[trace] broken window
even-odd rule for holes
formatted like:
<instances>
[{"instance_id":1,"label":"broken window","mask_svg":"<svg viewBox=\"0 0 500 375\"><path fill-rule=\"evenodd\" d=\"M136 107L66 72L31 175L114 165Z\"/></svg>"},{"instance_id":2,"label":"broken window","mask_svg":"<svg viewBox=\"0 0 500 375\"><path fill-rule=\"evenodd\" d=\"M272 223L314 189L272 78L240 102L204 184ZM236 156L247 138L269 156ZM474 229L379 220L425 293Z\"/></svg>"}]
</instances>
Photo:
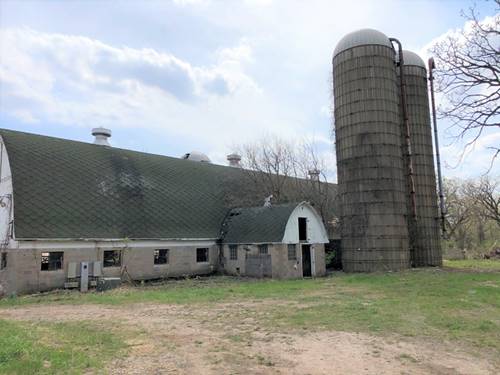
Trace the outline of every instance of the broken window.
<instances>
[{"instance_id":1,"label":"broken window","mask_svg":"<svg viewBox=\"0 0 500 375\"><path fill-rule=\"evenodd\" d=\"M295 260L297 259L296 250L296 245L294 244L288 244L288 260Z\"/></svg>"},{"instance_id":2,"label":"broken window","mask_svg":"<svg viewBox=\"0 0 500 375\"><path fill-rule=\"evenodd\" d=\"M1 254L0 266L0 270L3 269L5 269L7 266L7 252L6 254L5 252Z\"/></svg>"},{"instance_id":3,"label":"broken window","mask_svg":"<svg viewBox=\"0 0 500 375\"><path fill-rule=\"evenodd\" d=\"M158 265L163 264L168 264L169 260L169 250L167 249L157 249L155 250L154 251L154 264Z\"/></svg>"},{"instance_id":4,"label":"broken window","mask_svg":"<svg viewBox=\"0 0 500 375\"><path fill-rule=\"evenodd\" d=\"M299 237L299 241L307 241L307 218L303 217L299 217L298 220Z\"/></svg>"},{"instance_id":5,"label":"broken window","mask_svg":"<svg viewBox=\"0 0 500 375\"><path fill-rule=\"evenodd\" d=\"M196 256L196 260L198 263L203 262L208 262L209 258L209 249L207 248L197 248Z\"/></svg>"},{"instance_id":6,"label":"broken window","mask_svg":"<svg viewBox=\"0 0 500 375\"><path fill-rule=\"evenodd\" d=\"M42 252L41 257L41 271L52 271L62 269L63 263L63 252Z\"/></svg>"},{"instance_id":7,"label":"broken window","mask_svg":"<svg viewBox=\"0 0 500 375\"><path fill-rule=\"evenodd\" d=\"M268 244L260 244L259 246L258 244L259 254L268 254Z\"/></svg>"},{"instance_id":8,"label":"broken window","mask_svg":"<svg viewBox=\"0 0 500 375\"><path fill-rule=\"evenodd\" d=\"M236 245L231 245L229 246L230 254L230 260L237 260L238 258L238 246Z\"/></svg>"},{"instance_id":9,"label":"broken window","mask_svg":"<svg viewBox=\"0 0 500 375\"><path fill-rule=\"evenodd\" d=\"M121 251L119 250L105 250L103 254L103 267L117 267L121 266Z\"/></svg>"}]
</instances>

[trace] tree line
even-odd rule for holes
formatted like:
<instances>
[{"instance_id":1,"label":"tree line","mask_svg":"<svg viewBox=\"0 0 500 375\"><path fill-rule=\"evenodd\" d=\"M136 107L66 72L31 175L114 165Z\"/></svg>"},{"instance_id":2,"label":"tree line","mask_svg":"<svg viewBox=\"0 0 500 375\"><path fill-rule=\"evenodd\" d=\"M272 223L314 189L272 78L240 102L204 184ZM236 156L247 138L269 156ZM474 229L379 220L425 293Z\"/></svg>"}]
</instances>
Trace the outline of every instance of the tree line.
<instances>
[{"instance_id":1,"label":"tree line","mask_svg":"<svg viewBox=\"0 0 500 375\"><path fill-rule=\"evenodd\" d=\"M484 176L479 179L460 179L456 178L444 180L444 190L446 213L445 220L446 232L444 236L444 257L467 258L477 258L497 256L496 252L500 249L500 179L489 176Z\"/></svg>"}]
</instances>

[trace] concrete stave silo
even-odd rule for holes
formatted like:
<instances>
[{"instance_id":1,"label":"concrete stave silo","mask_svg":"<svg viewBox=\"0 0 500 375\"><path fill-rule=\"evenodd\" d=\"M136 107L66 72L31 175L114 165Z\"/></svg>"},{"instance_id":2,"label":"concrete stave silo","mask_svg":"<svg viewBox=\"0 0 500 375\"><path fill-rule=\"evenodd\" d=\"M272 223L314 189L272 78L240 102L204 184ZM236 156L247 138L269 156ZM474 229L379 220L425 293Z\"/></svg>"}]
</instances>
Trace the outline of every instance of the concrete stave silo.
<instances>
[{"instance_id":1,"label":"concrete stave silo","mask_svg":"<svg viewBox=\"0 0 500 375\"><path fill-rule=\"evenodd\" d=\"M417 216L415 222L410 222L414 227L410 228L411 254L410 253L412 265L416 267L427 266L442 266L442 256L440 244L439 214L437 204L436 181L434 163L428 92L426 66L422 59L416 54L410 51L403 51L403 78L405 83L412 150L413 175L415 188L416 212Z\"/></svg>"},{"instance_id":2,"label":"concrete stave silo","mask_svg":"<svg viewBox=\"0 0 500 375\"><path fill-rule=\"evenodd\" d=\"M342 256L344 269L349 272L408 269L410 263L407 218L406 176L401 144L401 121L399 111L400 99L395 68L394 50L387 36L375 30L363 29L347 35L339 42L334 52L333 63L336 144L339 190L341 205L341 218Z\"/></svg>"}]
</instances>

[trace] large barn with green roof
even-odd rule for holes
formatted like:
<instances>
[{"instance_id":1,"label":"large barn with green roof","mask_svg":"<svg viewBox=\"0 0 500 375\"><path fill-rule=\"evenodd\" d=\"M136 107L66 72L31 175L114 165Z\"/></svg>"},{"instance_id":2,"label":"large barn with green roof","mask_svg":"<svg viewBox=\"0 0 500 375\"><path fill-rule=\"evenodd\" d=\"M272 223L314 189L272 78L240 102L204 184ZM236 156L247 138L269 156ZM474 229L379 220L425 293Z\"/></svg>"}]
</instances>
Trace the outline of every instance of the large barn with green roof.
<instances>
[{"instance_id":1,"label":"large barn with green roof","mask_svg":"<svg viewBox=\"0 0 500 375\"><path fill-rule=\"evenodd\" d=\"M324 244L328 242L328 236L321 217L312 205L306 202L252 206L236 205L235 202L248 202L245 190L238 187L246 172L242 169L211 164L200 154L186 154L184 158L175 158L110 147L107 143L107 133L96 131L97 145L8 130L0 130L0 237L1 243L0 294L23 293L67 287L86 288L106 279L139 280L206 274L217 271L248 276L285 278L322 275L326 272Z\"/></svg>"}]
</instances>

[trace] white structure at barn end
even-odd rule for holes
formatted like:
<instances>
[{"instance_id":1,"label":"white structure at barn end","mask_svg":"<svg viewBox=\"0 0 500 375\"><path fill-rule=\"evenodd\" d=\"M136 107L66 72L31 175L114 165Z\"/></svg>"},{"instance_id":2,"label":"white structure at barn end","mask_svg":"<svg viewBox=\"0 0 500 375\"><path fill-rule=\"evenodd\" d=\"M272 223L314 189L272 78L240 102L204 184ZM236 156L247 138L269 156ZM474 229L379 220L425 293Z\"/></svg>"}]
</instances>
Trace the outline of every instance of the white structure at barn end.
<instances>
[{"instance_id":1,"label":"white structure at barn end","mask_svg":"<svg viewBox=\"0 0 500 375\"><path fill-rule=\"evenodd\" d=\"M230 185L243 178L244 169L212 164L202 157L197 163L192 158L184 159L155 155L93 144L0 129L0 295L20 294L67 287L92 287L104 279L141 280L208 274L216 271L257 277L294 278L306 276L321 276L325 274L324 244L329 242L321 217L308 202L273 205L269 207L235 207L227 202L227 194L247 194Z\"/></svg>"}]
</instances>

